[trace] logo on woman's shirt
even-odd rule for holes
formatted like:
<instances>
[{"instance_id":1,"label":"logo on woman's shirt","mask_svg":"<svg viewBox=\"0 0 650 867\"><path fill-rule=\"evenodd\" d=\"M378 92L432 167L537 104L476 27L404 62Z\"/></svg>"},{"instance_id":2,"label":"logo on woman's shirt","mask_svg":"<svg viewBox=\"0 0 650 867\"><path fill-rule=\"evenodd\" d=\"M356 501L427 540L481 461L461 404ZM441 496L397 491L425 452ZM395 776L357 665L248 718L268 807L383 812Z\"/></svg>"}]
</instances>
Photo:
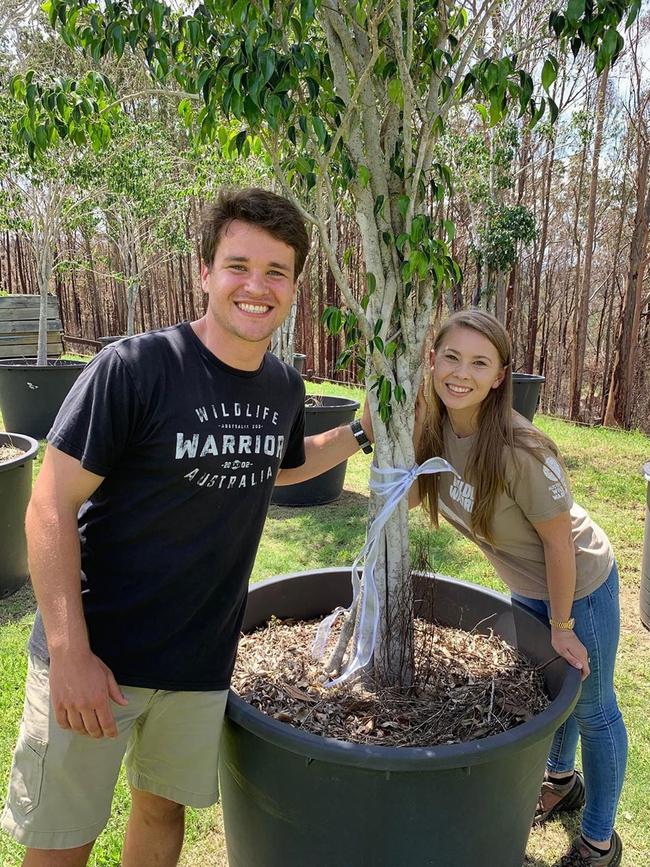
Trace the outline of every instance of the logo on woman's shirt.
<instances>
[{"instance_id":1,"label":"logo on woman's shirt","mask_svg":"<svg viewBox=\"0 0 650 867\"><path fill-rule=\"evenodd\" d=\"M567 491L561 466L554 457L550 456L545 459L543 468L543 472L547 479L551 480L552 484L547 487L554 501L564 499L567 495Z\"/></svg>"},{"instance_id":2,"label":"logo on woman's shirt","mask_svg":"<svg viewBox=\"0 0 650 867\"><path fill-rule=\"evenodd\" d=\"M450 498L461 506L467 513L471 513L473 509L475 489L472 485L460 478L455 477L450 487L449 492Z\"/></svg>"}]
</instances>

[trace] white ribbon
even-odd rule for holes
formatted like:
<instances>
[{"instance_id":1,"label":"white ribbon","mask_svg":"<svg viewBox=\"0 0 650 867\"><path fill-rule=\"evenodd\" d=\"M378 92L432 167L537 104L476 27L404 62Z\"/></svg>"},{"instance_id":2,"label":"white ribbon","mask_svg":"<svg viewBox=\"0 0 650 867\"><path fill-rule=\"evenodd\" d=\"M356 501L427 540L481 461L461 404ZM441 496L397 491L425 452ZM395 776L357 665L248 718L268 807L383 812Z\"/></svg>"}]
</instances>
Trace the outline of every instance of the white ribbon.
<instances>
[{"instance_id":1,"label":"white ribbon","mask_svg":"<svg viewBox=\"0 0 650 867\"><path fill-rule=\"evenodd\" d=\"M400 501L408 493L418 475L448 472L458 475L454 468L442 458L434 457L410 469L400 468L388 468L382 469L372 466L369 488L384 500L382 508L369 527L365 544L352 565L351 576L353 592L352 604L347 608L338 607L321 622L312 646L312 655L318 659L322 658L333 625L340 616L353 610L357 602L363 581L363 591L358 622L356 647L343 671L337 678L326 683L327 687L342 684L370 663L375 650L379 617L379 599L374 574L378 556L381 531ZM365 560L362 572L359 564Z\"/></svg>"}]
</instances>

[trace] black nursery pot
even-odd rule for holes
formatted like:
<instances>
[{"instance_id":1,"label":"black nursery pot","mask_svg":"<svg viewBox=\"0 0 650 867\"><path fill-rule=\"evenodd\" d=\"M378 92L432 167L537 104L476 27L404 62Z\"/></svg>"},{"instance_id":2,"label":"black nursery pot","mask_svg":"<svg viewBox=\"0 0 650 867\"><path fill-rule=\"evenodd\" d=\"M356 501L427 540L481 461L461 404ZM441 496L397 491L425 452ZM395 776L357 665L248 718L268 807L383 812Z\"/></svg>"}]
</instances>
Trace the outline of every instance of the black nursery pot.
<instances>
[{"instance_id":1,"label":"black nursery pot","mask_svg":"<svg viewBox=\"0 0 650 867\"><path fill-rule=\"evenodd\" d=\"M512 400L513 408L519 413L532 422L537 409L542 386L545 381L545 377L537 375L522 373L512 373L512 383L513 395Z\"/></svg>"},{"instance_id":2,"label":"black nursery pot","mask_svg":"<svg viewBox=\"0 0 650 867\"><path fill-rule=\"evenodd\" d=\"M85 362L69 361L51 361L45 366L40 366L33 363L0 363L0 407L6 428L10 430L18 430L38 439L45 438L65 397L85 366Z\"/></svg>"},{"instance_id":3,"label":"black nursery pot","mask_svg":"<svg viewBox=\"0 0 650 867\"><path fill-rule=\"evenodd\" d=\"M20 588L28 579L27 551L24 525L26 508L31 495L32 485L32 462L38 452L38 441L24 435L0 432L0 445L12 445L22 450L22 454L0 464L0 598L11 594Z\"/></svg>"},{"instance_id":4,"label":"black nursery pot","mask_svg":"<svg viewBox=\"0 0 650 867\"><path fill-rule=\"evenodd\" d=\"M304 374L304 367L306 360L306 355L301 353L294 353L293 358L293 366L300 374Z\"/></svg>"},{"instance_id":5,"label":"black nursery pot","mask_svg":"<svg viewBox=\"0 0 650 867\"><path fill-rule=\"evenodd\" d=\"M98 337L98 341L100 344L102 349L109 345L122 339L127 335L108 335Z\"/></svg>"},{"instance_id":6,"label":"black nursery pot","mask_svg":"<svg viewBox=\"0 0 650 867\"><path fill-rule=\"evenodd\" d=\"M276 505L287 506L307 506L320 505L336 500L342 492L345 476L347 460L317 477L295 485L274 487L271 502ZM323 396L315 396L319 402L317 406L305 406L305 435L309 436L326 431L352 421L360 405L358 401L347 398Z\"/></svg>"},{"instance_id":7,"label":"black nursery pot","mask_svg":"<svg viewBox=\"0 0 650 867\"><path fill-rule=\"evenodd\" d=\"M505 867L521 867L553 733L570 714L580 693L580 673L558 659L542 670L552 704L532 720L501 734L468 743L422 748L396 748L358 745L312 735L264 715L231 692L220 753L220 783L229 867L407 867L483 867L487 863ZM423 576L421 581L434 581L434 614L441 623L486 633L492 630L541 665L554 657L548 627L532 614L503 595L448 578ZM350 569L327 569L271 579L250 588L244 628L248 632L274 615L283 618L315 618L328 613L336 606L350 604Z\"/></svg>"}]
</instances>

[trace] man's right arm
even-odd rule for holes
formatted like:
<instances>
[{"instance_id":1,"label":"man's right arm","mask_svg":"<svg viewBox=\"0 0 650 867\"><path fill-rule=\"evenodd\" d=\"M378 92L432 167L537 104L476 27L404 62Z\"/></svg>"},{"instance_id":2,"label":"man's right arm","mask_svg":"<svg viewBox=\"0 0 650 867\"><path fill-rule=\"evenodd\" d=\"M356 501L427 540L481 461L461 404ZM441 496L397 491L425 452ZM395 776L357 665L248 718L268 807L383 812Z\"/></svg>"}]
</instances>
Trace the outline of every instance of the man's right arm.
<instances>
[{"instance_id":1,"label":"man's right arm","mask_svg":"<svg viewBox=\"0 0 650 867\"><path fill-rule=\"evenodd\" d=\"M81 566L77 516L81 506L102 482L102 477L84 469L79 461L48 444L43 462L26 515L26 525L30 573L45 630L50 658L50 684L52 704L59 726L96 738L116 736L117 730L110 703L111 699L120 704L127 704L110 670L90 649L81 598Z\"/></svg>"}]
</instances>

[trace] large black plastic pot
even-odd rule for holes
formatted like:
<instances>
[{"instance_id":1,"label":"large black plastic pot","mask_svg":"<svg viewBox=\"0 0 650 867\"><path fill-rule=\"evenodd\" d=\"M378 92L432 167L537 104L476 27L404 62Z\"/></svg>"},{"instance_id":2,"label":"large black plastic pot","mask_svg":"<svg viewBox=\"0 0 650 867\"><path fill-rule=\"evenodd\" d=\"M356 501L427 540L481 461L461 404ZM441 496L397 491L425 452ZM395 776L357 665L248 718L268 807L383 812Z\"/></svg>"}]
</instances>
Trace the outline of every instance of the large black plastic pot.
<instances>
[{"instance_id":1,"label":"large black plastic pot","mask_svg":"<svg viewBox=\"0 0 650 867\"><path fill-rule=\"evenodd\" d=\"M97 340L103 350L105 346L109 346L113 343L117 343L118 340L122 340L123 337L126 337L126 334L108 334L103 337L98 337Z\"/></svg>"},{"instance_id":2,"label":"large black plastic pot","mask_svg":"<svg viewBox=\"0 0 650 867\"><path fill-rule=\"evenodd\" d=\"M513 407L516 411L532 422L534 416L537 409L542 385L545 381L545 377L537 375L522 373L512 373L512 379L513 395L512 399Z\"/></svg>"},{"instance_id":3,"label":"large black plastic pot","mask_svg":"<svg viewBox=\"0 0 650 867\"><path fill-rule=\"evenodd\" d=\"M220 756L220 783L229 867L424 867L429 864L438 867L521 867L553 733L573 710L580 688L580 673L559 659L542 670L552 702L542 714L512 730L469 743L423 748L395 748L367 746L318 737L266 716L230 692ZM444 624L485 632L492 630L541 665L554 657L548 627L525 609L499 594L452 579L437 577L433 589L436 618ZM281 618L315 618L350 600L350 569L329 569L271 579L250 589L244 627L247 632L275 615ZM416 599L425 596L417 587Z\"/></svg>"},{"instance_id":4,"label":"large black plastic pot","mask_svg":"<svg viewBox=\"0 0 650 867\"><path fill-rule=\"evenodd\" d=\"M0 407L6 429L19 430L39 440L46 436L65 397L85 366L85 362L69 361L53 361L44 366L39 366L34 363L0 363Z\"/></svg>"},{"instance_id":5,"label":"large black plastic pot","mask_svg":"<svg viewBox=\"0 0 650 867\"><path fill-rule=\"evenodd\" d=\"M306 506L321 505L337 499L340 495L344 484L347 460L317 477L295 485L279 486L274 488L271 502L276 505L287 506ZM305 410L305 435L309 436L326 431L352 421L360 405L358 401L342 397L310 396L318 401L317 405L306 405Z\"/></svg>"},{"instance_id":6,"label":"large black plastic pot","mask_svg":"<svg viewBox=\"0 0 650 867\"><path fill-rule=\"evenodd\" d=\"M13 446L22 450L22 454L7 461L0 462L0 598L9 595L19 589L28 579L27 552L24 526L25 514L32 487L32 461L36 456L39 445L36 440L21 434L0 432L0 446Z\"/></svg>"}]
</instances>

